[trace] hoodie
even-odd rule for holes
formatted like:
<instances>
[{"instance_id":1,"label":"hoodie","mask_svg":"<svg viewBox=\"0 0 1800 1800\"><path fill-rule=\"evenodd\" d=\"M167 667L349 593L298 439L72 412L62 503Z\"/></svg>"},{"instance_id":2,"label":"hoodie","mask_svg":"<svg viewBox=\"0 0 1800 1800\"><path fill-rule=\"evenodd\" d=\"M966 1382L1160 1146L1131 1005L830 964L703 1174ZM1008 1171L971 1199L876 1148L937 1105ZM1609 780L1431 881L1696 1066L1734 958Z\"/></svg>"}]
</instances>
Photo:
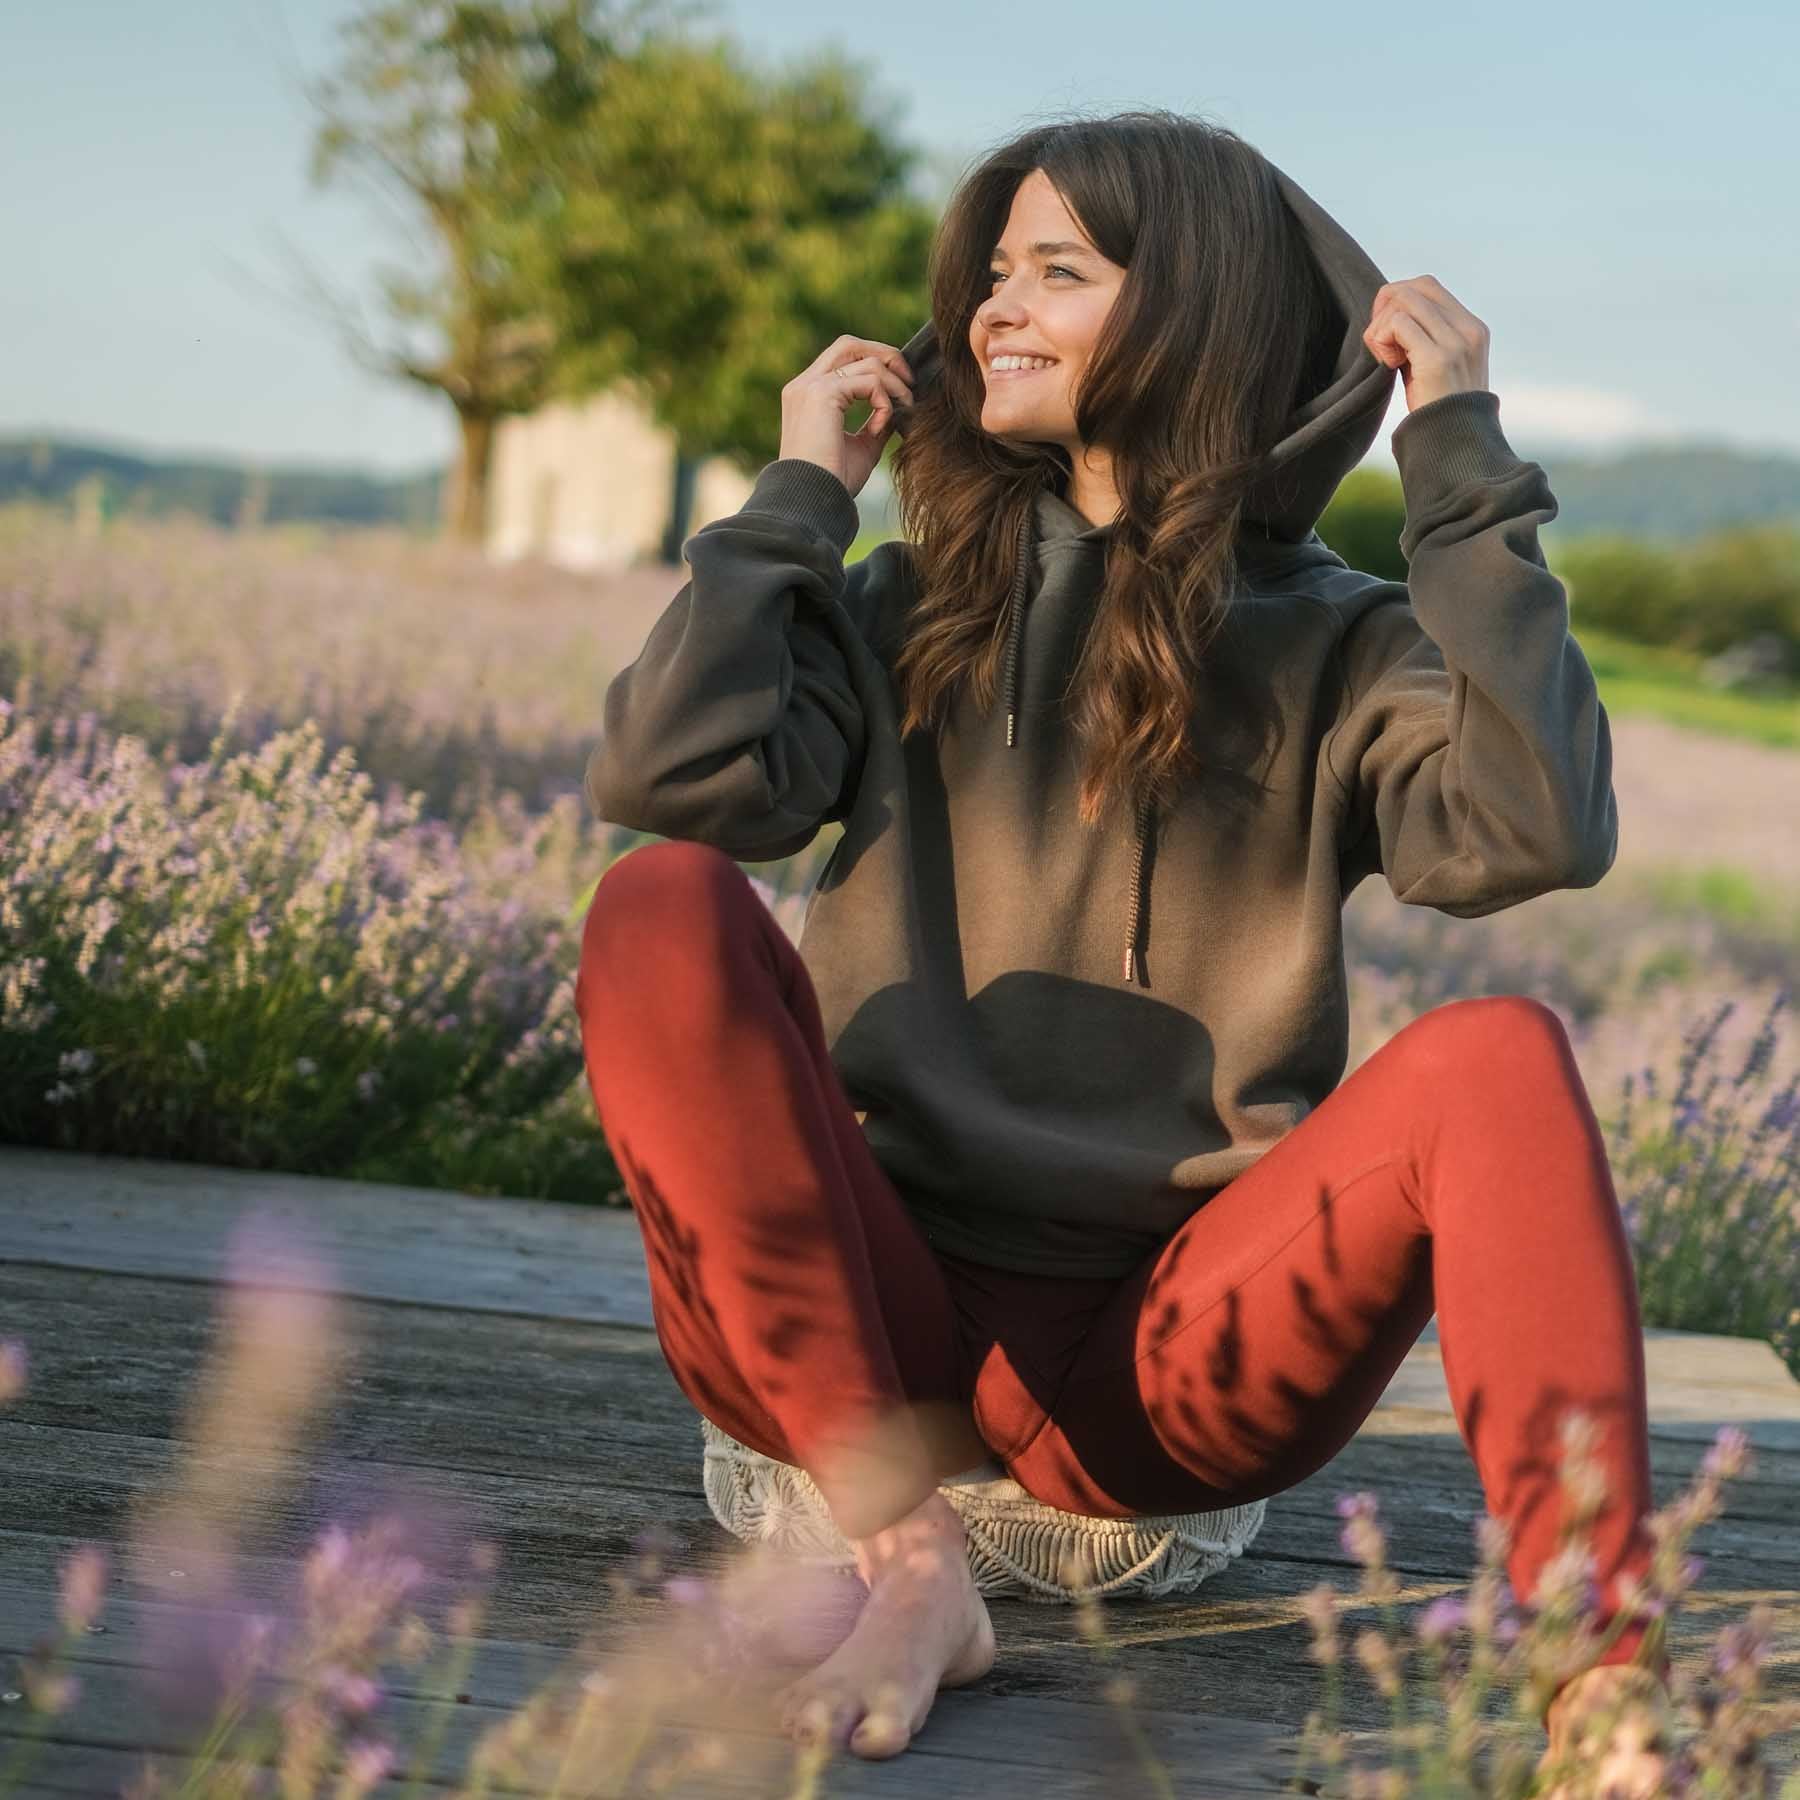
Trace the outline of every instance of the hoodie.
<instances>
[{"instance_id":1,"label":"hoodie","mask_svg":"<svg viewBox=\"0 0 1800 1800\"><path fill-rule=\"evenodd\" d=\"M1361 341L1383 275L1343 228L1277 169L1276 176L1335 302L1333 378L1294 412L1238 534L1239 585L1194 692L1196 746L1207 766L1165 805L1083 826L1076 811L1080 755L1060 709L1101 584L1110 534L1047 487L1033 498L1010 591L1004 697L986 713L961 693L939 732L900 737L892 668L917 578L907 543L896 538L846 565L859 513L839 476L804 458L768 462L739 512L704 525L683 544L692 575L608 689L585 789L598 818L667 837L699 840L747 863L793 855L836 820L844 830L809 899L799 941L836 1068L877 1160L934 1248L1002 1268L1049 1275L1122 1277L1311 1111L1343 1078L1350 1040L1341 906L1360 880L1379 873L1398 901L1469 919L1604 876L1617 851L1609 726L1537 533L1558 511L1543 468L1510 449L1493 391L1456 392L1410 412L1391 436L1405 500L1404 582L1353 570L1316 535L1316 518L1379 433L1395 379ZM902 347L921 395L942 366L930 323Z\"/></svg>"}]
</instances>

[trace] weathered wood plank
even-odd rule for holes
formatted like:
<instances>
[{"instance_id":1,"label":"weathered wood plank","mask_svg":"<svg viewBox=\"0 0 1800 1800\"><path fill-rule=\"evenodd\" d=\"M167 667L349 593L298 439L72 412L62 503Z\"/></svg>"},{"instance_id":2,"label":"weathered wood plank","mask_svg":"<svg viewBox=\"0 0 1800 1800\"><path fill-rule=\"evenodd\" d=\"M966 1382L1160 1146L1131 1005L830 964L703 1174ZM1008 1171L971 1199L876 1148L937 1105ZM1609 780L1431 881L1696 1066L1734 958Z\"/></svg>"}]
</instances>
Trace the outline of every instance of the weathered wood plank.
<instances>
[{"instance_id":1,"label":"weathered wood plank","mask_svg":"<svg viewBox=\"0 0 1800 1800\"><path fill-rule=\"evenodd\" d=\"M540 1201L495 1200L430 1189L40 1149L0 1148L0 1259L203 1281L218 1280L232 1227L251 1208L329 1259L338 1289L365 1297L541 1317L651 1325L640 1237L629 1209Z\"/></svg>"},{"instance_id":2,"label":"weathered wood plank","mask_svg":"<svg viewBox=\"0 0 1800 1800\"><path fill-rule=\"evenodd\" d=\"M730 1548L699 1494L697 1426L650 1338L612 1328L354 1304L365 1366L381 1379L347 1387L299 1494L279 1496L244 1521L261 1553L246 1560L245 1588L261 1602L276 1598L334 1491L330 1470L352 1471L365 1490L386 1479L416 1481L433 1504L456 1504L501 1540L504 1558L491 1629L567 1648L591 1626L609 1574L629 1564L631 1534L650 1522L675 1526L689 1541L676 1566L708 1569ZM1383 1494L1408 1611L1466 1582L1479 1491L1460 1441L1417 1414L1408 1436L1359 1435L1333 1463L1273 1503L1264 1532L1242 1561L1188 1598L1109 1606L1108 1629L1148 1705L1174 1711L1196 1706L1287 1727L1320 1697L1296 1598L1321 1577L1348 1591L1355 1577L1338 1544L1333 1494L1365 1485ZM206 1349L207 1327L179 1287L57 1270L0 1269L0 1311L13 1321L56 1320L59 1329L5 1438L0 1489L14 1483L1 1517L48 1527L0 1534L0 1572L20 1587L40 1586L47 1621L49 1571L64 1548L117 1530L126 1505L175 1455L172 1394L190 1382ZM1100 1670L1064 1610L995 1601L1002 1662L977 1692L1092 1702ZM1702 1536L1719 1605L1739 1615L1747 1591L1799 1585L1780 1480L1763 1493L1761 1536L1746 1549ZM106 1428L60 1426L89 1382L110 1373ZM1656 1447L1658 1500L1686 1481L1696 1459L1687 1447ZM1723 1617L1691 1612L1679 1623L1677 1655L1697 1654ZM1351 1721L1372 1728L1383 1717L1371 1694L1353 1699ZM513 1399L524 1373L539 1408L523 1420ZM624 1457L607 1421L616 1416L634 1435ZM594 1391L607 1395L606 1409L581 1407Z\"/></svg>"},{"instance_id":3,"label":"weathered wood plank","mask_svg":"<svg viewBox=\"0 0 1800 1800\"><path fill-rule=\"evenodd\" d=\"M1029 1777L1033 1788L1053 1796L1114 1792L1129 1769L1130 1745L1111 1706L1038 1698L1010 1702L1003 1722L971 1701L970 1692L941 1695L929 1722L904 1759L885 1765L882 1794L990 1794L999 1765ZM1179 1792L1222 1797L1274 1791L1296 1754L1291 1735L1280 1729L1188 1708L1175 1713L1134 1707L1133 1716L1156 1757L1191 1771L1176 1783ZM51 1777L69 1750L149 1751L176 1756L196 1745L197 1726L171 1723L140 1678L142 1653L134 1663L85 1655L78 1664L83 1694L40 1759L39 1778ZM755 1725L746 1712L720 1721L717 1708L667 1689L655 1706L660 1725L650 1758L701 1732L715 1733L730 1749L726 1766L669 1791L720 1795L770 1792L793 1761L793 1749L770 1724ZM405 1745L418 1742L431 1714L443 1710L448 1728L428 1771L435 1782L448 1783L464 1770L478 1737L515 1711L525 1693L500 1691L479 1657L462 1685L468 1701L447 1707L430 1689L406 1680L392 1684L373 1723ZM827 1791L846 1794L873 1793L876 1776L869 1766L844 1756L833 1764ZM0 1711L0 1743L22 1730L23 1716ZM261 1698L280 1692L274 1683L262 1683Z\"/></svg>"},{"instance_id":4,"label":"weathered wood plank","mask_svg":"<svg viewBox=\"0 0 1800 1800\"><path fill-rule=\"evenodd\" d=\"M201 1281L217 1280L231 1227L250 1206L301 1233L329 1259L334 1285L347 1295L433 1306L649 1328L652 1322L640 1238L629 1211L525 1200L495 1200L409 1188L54 1151L0 1149L0 1260ZM1744 1426L1758 1447L1800 1449L1800 1390L1766 1342L1652 1329L1645 1344L1653 1431L1684 1442L1703 1443L1726 1421ZM1451 1413L1433 1320L1389 1384L1383 1403Z\"/></svg>"},{"instance_id":5,"label":"weathered wood plank","mask_svg":"<svg viewBox=\"0 0 1800 1800\"><path fill-rule=\"evenodd\" d=\"M280 1595L313 1531L337 1506L400 1490L502 1543L502 1573L488 1627L512 1661L513 1705L591 1625L643 1524L674 1525L686 1542L674 1565L710 1569L734 1549L701 1497L699 1425L647 1329L641 1253L629 1214L363 1187L318 1207L317 1184L301 1180L288 1200L352 1243L345 1314L356 1350L342 1389L294 1487L245 1508L244 1588L259 1604ZM215 1278L226 1230L252 1196L228 1181L182 1215L180 1178L236 1174L169 1165L158 1204L132 1210L129 1180L112 1193L143 1229L119 1256L175 1262L167 1272L86 1272L111 1224L63 1164L51 1173L68 1228L49 1229L45 1204L16 1230L14 1152L0 1152L0 1256L38 1249L0 1270L0 1321L33 1345L32 1387L0 1423L0 1651L17 1651L52 1615L55 1558L76 1542L115 1535L131 1500L172 1466L181 1400L208 1353L213 1302L191 1284ZM1273 1501L1264 1531L1243 1560L1187 1599L1108 1606L1108 1633L1146 1708L1183 1721L1199 1709L1285 1733L1321 1695L1297 1596L1318 1579L1353 1587L1331 1499L1350 1487L1381 1493L1406 1611L1467 1582L1481 1491L1450 1416L1431 1330L1355 1440L1329 1466ZM1676 1656L1694 1655L1756 1594L1776 1601L1784 1643L1800 1628L1800 1539L1791 1528L1791 1495L1800 1476L1799 1391L1765 1345L1686 1334L1652 1335L1645 1347L1651 1374L1653 1468L1659 1504L1689 1479L1717 1420L1739 1416L1759 1449L1756 1475L1732 1488L1730 1512L1695 1545L1711 1559L1701 1592L1677 1622ZM970 1708L981 1744L1014 1761L1012 1720L1026 1701L1096 1710L1100 1666L1065 1609L993 1602L1001 1663L980 1685L939 1698L932 1722ZM564 1267L564 1286L498 1279L457 1290L516 1228ZM1788 1652L1768 1673L1775 1693L1800 1693L1800 1658ZM588 1254L613 1257L605 1299L582 1292ZM1384 1710L1352 1683L1351 1724L1378 1727ZM896 1795L893 1771L926 1754L922 1745L894 1764L854 1767ZM123 1670L122 1643L95 1639L82 1658ZM929 1792L993 1792L993 1769L975 1786L934 1784ZM384 1265L412 1258L405 1281L390 1280ZM1792 1739L1775 1756L1778 1768L1800 1761ZM554 1225L572 1219L577 1236L557 1243Z\"/></svg>"},{"instance_id":6,"label":"weathered wood plank","mask_svg":"<svg viewBox=\"0 0 1800 1800\"><path fill-rule=\"evenodd\" d=\"M701 1445L696 1414L671 1378L654 1337L635 1330L345 1302L344 1317L354 1347L339 1411L339 1453L356 1461L382 1450L400 1460L435 1466L698 1490ZM35 1314L55 1321L55 1331L35 1347L32 1388L8 1416L15 1421L169 1436L176 1431L178 1401L202 1365L213 1328L212 1314L164 1283L81 1272L0 1266L0 1309L22 1319ZM1454 1509L1472 1523L1479 1499L1466 1451L1446 1414L1400 1407L1385 1399L1343 1455L1313 1479L1346 1485L1363 1477L1367 1457L1418 1492L1427 1510L1443 1504L1436 1489L1448 1483ZM1787 1498L1800 1478L1800 1455L1763 1444L1752 1430L1759 1452L1753 1476L1733 1488L1732 1516L1780 1522L1789 1516ZM1658 1501L1691 1475L1700 1460L1697 1445L1652 1437ZM1307 1505L1307 1483L1275 1498L1270 1521Z\"/></svg>"},{"instance_id":7,"label":"weathered wood plank","mask_svg":"<svg viewBox=\"0 0 1800 1800\"><path fill-rule=\"evenodd\" d=\"M469 1196L435 1190L48 1150L0 1147L0 1260L207 1281L217 1279L231 1226L250 1207L297 1231L330 1258L339 1290L352 1296L649 1328L651 1321L639 1231L628 1209ZM1699 1440L1727 1420L1761 1428L1759 1441L1800 1449L1800 1389L1767 1343L1654 1329L1646 1334L1646 1365L1657 1399L1654 1422L1674 1435ZM1450 1410L1432 1321L1383 1397L1392 1404Z\"/></svg>"},{"instance_id":8,"label":"weathered wood plank","mask_svg":"<svg viewBox=\"0 0 1800 1800\"><path fill-rule=\"evenodd\" d=\"M244 1458L244 1475L275 1491L247 1493L240 1512L245 1535L293 1557L303 1552L315 1521L370 1504L381 1494L431 1517L460 1513L464 1532L552 1552L581 1543L603 1568L629 1556L629 1535L654 1522L680 1522L706 1554L730 1545L707 1511L697 1478L648 1479L637 1469L597 1472L596 1482L408 1460L398 1430L387 1437L394 1461L345 1446L346 1433L335 1433L301 1469L299 1487L279 1486L281 1466ZM1278 1498L1243 1561L1291 1563L1300 1575L1319 1580L1321 1571L1353 1572L1340 1547L1333 1497L1349 1471L1384 1483L1392 1567L1424 1580L1465 1579L1473 1560L1472 1529L1482 1498L1471 1477L1430 1477L1395 1458L1346 1457ZM121 1528L130 1500L168 1477L180 1452L176 1441L117 1432L94 1433L0 1419L0 1460L7 1472L0 1489L12 1529L53 1520L58 1532L100 1536ZM1715 1585L1800 1590L1800 1538L1788 1517L1752 1518L1729 1512L1698 1538Z\"/></svg>"}]
</instances>

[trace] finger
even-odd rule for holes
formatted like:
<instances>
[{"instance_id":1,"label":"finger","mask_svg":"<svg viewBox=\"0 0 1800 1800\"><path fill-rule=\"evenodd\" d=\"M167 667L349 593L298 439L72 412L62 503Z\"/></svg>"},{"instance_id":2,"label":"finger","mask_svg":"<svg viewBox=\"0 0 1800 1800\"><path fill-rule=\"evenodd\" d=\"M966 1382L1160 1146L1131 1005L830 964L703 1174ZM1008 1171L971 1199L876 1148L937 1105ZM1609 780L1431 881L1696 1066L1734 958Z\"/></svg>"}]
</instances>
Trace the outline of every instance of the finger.
<instances>
[{"instance_id":1,"label":"finger","mask_svg":"<svg viewBox=\"0 0 1800 1800\"><path fill-rule=\"evenodd\" d=\"M1460 340L1468 335L1457 315L1464 312L1453 299L1447 308L1414 285L1408 283L1386 301L1387 307L1404 310L1425 330L1428 340L1447 351L1455 348ZM1472 315L1463 315L1474 325Z\"/></svg>"},{"instance_id":2,"label":"finger","mask_svg":"<svg viewBox=\"0 0 1800 1800\"><path fill-rule=\"evenodd\" d=\"M1409 309L1434 340L1447 349L1452 348L1461 334L1459 320L1454 316L1455 302L1447 307L1429 295L1415 291L1409 298Z\"/></svg>"},{"instance_id":3,"label":"finger","mask_svg":"<svg viewBox=\"0 0 1800 1800\"><path fill-rule=\"evenodd\" d=\"M868 417L853 435L871 440L877 439L886 431L893 417L893 404L883 392L870 396L871 411Z\"/></svg>"},{"instance_id":4,"label":"finger","mask_svg":"<svg viewBox=\"0 0 1800 1800\"><path fill-rule=\"evenodd\" d=\"M881 341L845 334L826 347L809 367L810 372L828 371L839 365L847 358L859 357L866 354L873 354L884 359L899 356L896 347Z\"/></svg>"},{"instance_id":5,"label":"finger","mask_svg":"<svg viewBox=\"0 0 1800 1800\"><path fill-rule=\"evenodd\" d=\"M862 356L853 356L849 362L839 362L832 366L841 369L865 364L872 368L881 367L909 385L913 382L913 371L908 367L904 356L887 344L879 344ZM868 342L865 337L861 342Z\"/></svg>"},{"instance_id":6,"label":"finger","mask_svg":"<svg viewBox=\"0 0 1800 1800\"><path fill-rule=\"evenodd\" d=\"M1424 298L1436 305L1449 326L1464 343L1478 344L1488 340L1489 329L1486 323L1458 300L1433 277L1424 276L1417 278L1421 286L1429 290Z\"/></svg>"},{"instance_id":7,"label":"finger","mask_svg":"<svg viewBox=\"0 0 1800 1800\"><path fill-rule=\"evenodd\" d=\"M913 403L911 387L877 358L867 357L841 365L823 378L836 383L839 389L873 398L864 390L873 385L878 385L908 405Z\"/></svg>"},{"instance_id":8,"label":"finger","mask_svg":"<svg viewBox=\"0 0 1800 1800\"><path fill-rule=\"evenodd\" d=\"M857 429L846 433L852 440L874 436L892 413L892 404L884 390L874 384L874 376L868 375L856 380L838 381L836 385L838 391L835 397L842 401L842 414L847 415L849 408L858 399L866 400L871 408L869 414Z\"/></svg>"},{"instance_id":9,"label":"finger","mask_svg":"<svg viewBox=\"0 0 1800 1800\"><path fill-rule=\"evenodd\" d=\"M1419 288L1428 292L1431 297L1446 305L1452 312L1461 305L1444 285L1433 275L1422 275L1413 279L1413 283Z\"/></svg>"},{"instance_id":10,"label":"finger","mask_svg":"<svg viewBox=\"0 0 1800 1800\"><path fill-rule=\"evenodd\" d=\"M838 371L848 368L878 372L892 384L894 391L911 395L910 377L901 369L894 367L894 360L871 355L838 366Z\"/></svg>"},{"instance_id":11,"label":"finger","mask_svg":"<svg viewBox=\"0 0 1800 1800\"><path fill-rule=\"evenodd\" d=\"M844 342L844 353L859 361L865 358L883 365L892 370L904 380L910 383L912 379L912 372L903 355L894 347L875 340L851 339ZM864 357L854 357L854 353L859 347L864 353ZM831 366L844 366L841 361Z\"/></svg>"},{"instance_id":12,"label":"finger","mask_svg":"<svg viewBox=\"0 0 1800 1800\"><path fill-rule=\"evenodd\" d=\"M1389 303L1383 313L1364 334L1367 345L1378 354L1385 347L1395 347L1404 352L1408 360L1419 350L1425 348L1449 349L1449 342L1440 343L1441 324L1435 333L1415 313L1416 302L1407 305L1397 300Z\"/></svg>"}]
</instances>

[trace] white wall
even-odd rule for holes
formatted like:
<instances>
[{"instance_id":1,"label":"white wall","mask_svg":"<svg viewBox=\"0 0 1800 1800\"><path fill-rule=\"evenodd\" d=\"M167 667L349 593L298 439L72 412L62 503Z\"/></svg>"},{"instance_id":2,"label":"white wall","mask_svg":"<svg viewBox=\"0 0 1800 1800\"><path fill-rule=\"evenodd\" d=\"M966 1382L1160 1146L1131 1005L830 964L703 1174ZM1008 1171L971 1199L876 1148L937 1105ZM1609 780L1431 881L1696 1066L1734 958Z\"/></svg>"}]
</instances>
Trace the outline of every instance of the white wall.
<instances>
[{"instance_id":1,"label":"white wall","mask_svg":"<svg viewBox=\"0 0 1800 1800\"><path fill-rule=\"evenodd\" d=\"M558 402L529 415L504 419L497 429L491 477L486 545L489 556L502 561L532 555L576 569L619 569L658 555L671 501L674 458L672 437L654 426L627 392L611 392L576 403ZM687 532L740 509L755 480L716 456L701 465Z\"/></svg>"}]
</instances>

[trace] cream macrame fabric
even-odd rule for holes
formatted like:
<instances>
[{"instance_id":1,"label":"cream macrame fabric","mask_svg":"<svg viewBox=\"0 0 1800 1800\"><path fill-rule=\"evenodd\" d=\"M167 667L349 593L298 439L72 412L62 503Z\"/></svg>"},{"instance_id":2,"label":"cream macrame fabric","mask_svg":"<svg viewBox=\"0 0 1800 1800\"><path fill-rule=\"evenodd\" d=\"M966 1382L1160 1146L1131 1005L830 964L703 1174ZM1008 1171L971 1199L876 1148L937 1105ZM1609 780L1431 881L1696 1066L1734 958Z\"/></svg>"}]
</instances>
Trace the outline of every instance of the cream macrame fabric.
<instances>
[{"instance_id":1,"label":"cream macrame fabric","mask_svg":"<svg viewBox=\"0 0 1800 1800\"><path fill-rule=\"evenodd\" d=\"M990 1461L941 1485L967 1529L970 1567L979 1592L1053 1604L1091 1595L1150 1597L1191 1591L1238 1557L1263 1526L1266 1498L1220 1511L1119 1520L1088 1517L1046 1506ZM766 1544L808 1564L854 1567L854 1551L836 1528L820 1491L805 1470L767 1457L737 1441L702 1414L704 1490L711 1512L724 1528L743 1541ZM1093 1574L1092 1581L1073 1588L1060 1577L1071 1555Z\"/></svg>"}]
</instances>

